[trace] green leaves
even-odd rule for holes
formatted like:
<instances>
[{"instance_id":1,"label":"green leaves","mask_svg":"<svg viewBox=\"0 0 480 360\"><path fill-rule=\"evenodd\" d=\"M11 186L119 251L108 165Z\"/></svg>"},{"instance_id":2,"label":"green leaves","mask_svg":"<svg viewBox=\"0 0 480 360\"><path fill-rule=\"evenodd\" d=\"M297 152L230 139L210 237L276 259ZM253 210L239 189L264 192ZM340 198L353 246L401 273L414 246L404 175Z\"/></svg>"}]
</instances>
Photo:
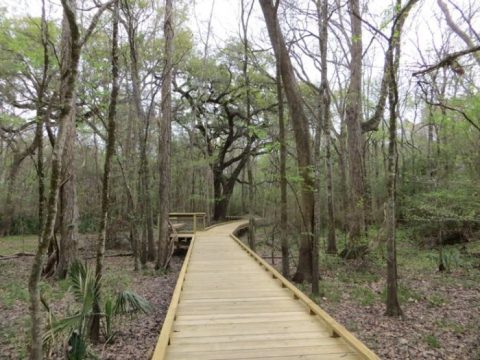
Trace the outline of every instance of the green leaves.
<instances>
[{"instance_id":1,"label":"green leaves","mask_svg":"<svg viewBox=\"0 0 480 360\"><path fill-rule=\"evenodd\" d=\"M15 74L16 72L40 70L43 65L43 46L41 42L40 26L41 18L5 18L0 21L0 48L2 51L2 56L0 59L0 75L4 76L7 74ZM51 40L55 40L59 32L54 23L47 23Z\"/></svg>"},{"instance_id":2,"label":"green leaves","mask_svg":"<svg viewBox=\"0 0 480 360\"><path fill-rule=\"evenodd\" d=\"M449 273L453 268L461 265L461 258L459 250L455 248L448 248L446 249L441 249L438 253L438 255L430 254L429 258L436 263L439 269L443 269Z\"/></svg>"},{"instance_id":3,"label":"green leaves","mask_svg":"<svg viewBox=\"0 0 480 360\"><path fill-rule=\"evenodd\" d=\"M112 341L116 334L113 330L113 319L115 314L114 309L114 303L112 299L108 298L105 302L104 310L105 316L105 332L106 342L108 343Z\"/></svg>"},{"instance_id":4,"label":"green leaves","mask_svg":"<svg viewBox=\"0 0 480 360\"><path fill-rule=\"evenodd\" d=\"M138 313L147 313L151 312L152 308L148 301L141 296L131 291L125 290L117 295L114 307L113 308L113 314L118 315L130 315Z\"/></svg>"},{"instance_id":5,"label":"green leaves","mask_svg":"<svg viewBox=\"0 0 480 360\"><path fill-rule=\"evenodd\" d=\"M25 120L20 117L12 115L5 113L0 113L0 125L10 128L15 128L24 124Z\"/></svg>"},{"instance_id":6,"label":"green leaves","mask_svg":"<svg viewBox=\"0 0 480 360\"><path fill-rule=\"evenodd\" d=\"M77 331L73 331L68 340L68 344L67 357L68 360L80 360L85 359L88 352L87 344L84 337L81 336Z\"/></svg>"},{"instance_id":7,"label":"green leaves","mask_svg":"<svg viewBox=\"0 0 480 360\"><path fill-rule=\"evenodd\" d=\"M249 136L253 136L260 140L263 140L268 138L268 133L264 127L259 126L252 124L247 127Z\"/></svg>"},{"instance_id":8,"label":"green leaves","mask_svg":"<svg viewBox=\"0 0 480 360\"><path fill-rule=\"evenodd\" d=\"M82 264L82 263L78 261L73 263L69 271L68 275L71 282L71 290L77 302L81 303L83 306L83 308L89 309L93 304L94 299L98 296L98 287L95 281L95 277L93 271L89 268Z\"/></svg>"},{"instance_id":9,"label":"green leaves","mask_svg":"<svg viewBox=\"0 0 480 360\"><path fill-rule=\"evenodd\" d=\"M436 191L418 194L414 197L408 198L405 202L406 211L405 212L407 219L418 221L451 221L455 222L470 221L480 221L480 197L479 189L469 182L462 182L458 181L452 186L443 188Z\"/></svg>"}]
</instances>

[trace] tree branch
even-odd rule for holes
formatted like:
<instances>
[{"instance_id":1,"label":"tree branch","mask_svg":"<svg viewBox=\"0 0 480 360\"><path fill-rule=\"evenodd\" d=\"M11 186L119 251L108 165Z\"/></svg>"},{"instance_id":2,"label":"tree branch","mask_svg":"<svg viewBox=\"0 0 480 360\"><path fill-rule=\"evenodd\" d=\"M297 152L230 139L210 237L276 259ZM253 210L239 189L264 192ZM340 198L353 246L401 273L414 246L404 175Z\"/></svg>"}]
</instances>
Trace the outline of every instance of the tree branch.
<instances>
[{"instance_id":1,"label":"tree branch","mask_svg":"<svg viewBox=\"0 0 480 360\"><path fill-rule=\"evenodd\" d=\"M478 46L449 54L436 64L428 66L426 69L416 72L411 75L417 76L426 74L442 67L456 65L456 59L463 56L470 54L475 53L480 51L480 44ZM458 72L459 70L454 69L455 72Z\"/></svg>"}]
</instances>

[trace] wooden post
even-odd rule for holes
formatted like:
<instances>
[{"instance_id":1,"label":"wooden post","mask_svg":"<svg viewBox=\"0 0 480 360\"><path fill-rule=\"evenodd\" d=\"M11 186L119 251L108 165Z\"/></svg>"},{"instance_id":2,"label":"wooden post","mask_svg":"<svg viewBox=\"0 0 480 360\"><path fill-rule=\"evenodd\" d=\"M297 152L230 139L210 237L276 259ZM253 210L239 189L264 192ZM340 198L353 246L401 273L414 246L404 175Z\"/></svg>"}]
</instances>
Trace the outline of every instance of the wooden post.
<instances>
[{"instance_id":1,"label":"wooden post","mask_svg":"<svg viewBox=\"0 0 480 360\"><path fill-rule=\"evenodd\" d=\"M196 219L197 214L195 212L193 215L193 232L195 235L196 231L196 223L197 217Z\"/></svg>"}]
</instances>

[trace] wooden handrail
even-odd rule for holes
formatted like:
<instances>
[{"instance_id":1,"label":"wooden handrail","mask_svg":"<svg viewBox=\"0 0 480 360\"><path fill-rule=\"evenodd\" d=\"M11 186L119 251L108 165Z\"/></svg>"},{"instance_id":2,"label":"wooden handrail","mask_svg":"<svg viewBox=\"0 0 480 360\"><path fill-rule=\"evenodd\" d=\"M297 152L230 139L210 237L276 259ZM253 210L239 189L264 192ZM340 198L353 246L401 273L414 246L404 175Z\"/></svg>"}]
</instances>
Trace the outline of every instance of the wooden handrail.
<instances>
[{"instance_id":1,"label":"wooden handrail","mask_svg":"<svg viewBox=\"0 0 480 360\"><path fill-rule=\"evenodd\" d=\"M317 315L326 325L330 329L332 337L341 337L353 348L357 351L362 358L368 360L380 360L380 358L372 351L367 347L350 332L347 329L337 322L317 304L288 280L280 273L246 245L236 236L234 234L240 229L245 228L246 224L240 224L230 236L249 255L267 271L271 273L272 277L279 280L282 286L290 290L295 298L303 302L310 311L311 315Z\"/></svg>"},{"instance_id":2,"label":"wooden handrail","mask_svg":"<svg viewBox=\"0 0 480 360\"><path fill-rule=\"evenodd\" d=\"M159 338L152 357L152 360L163 360L165 357L166 350L169 343L176 314L185 277L190 260L195 241L195 235L192 239L177 280L177 281L167 313L163 324Z\"/></svg>"},{"instance_id":3,"label":"wooden handrail","mask_svg":"<svg viewBox=\"0 0 480 360\"><path fill-rule=\"evenodd\" d=\"M170 219L175 218L192 218L193 222L192 229L193 234L195 234L197 230L198 219L203 226L202 230L206 229L206 213L204 212L192 212L190 213L169 213L169 217Z\"/></svg>"}]
</instances>

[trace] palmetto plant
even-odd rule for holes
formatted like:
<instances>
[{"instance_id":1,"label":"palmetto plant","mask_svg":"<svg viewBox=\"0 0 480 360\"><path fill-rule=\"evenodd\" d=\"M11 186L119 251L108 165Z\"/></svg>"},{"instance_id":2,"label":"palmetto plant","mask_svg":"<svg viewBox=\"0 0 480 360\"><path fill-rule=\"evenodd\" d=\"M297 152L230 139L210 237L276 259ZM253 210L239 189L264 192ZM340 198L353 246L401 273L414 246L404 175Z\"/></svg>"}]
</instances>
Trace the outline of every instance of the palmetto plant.
<instances>
[{"instance_id":1,"label":"palmetto plant","mask_svg":"<svg viewBox=\"0 0 480 360\"><path fill-rule=\"evenodd\" d=\"M44 343L47 348L51 348L55 344L61 341L66 343L66 358L72 360L77 360L96 357L89 351L88 343L91 325L91 321L94 315L100 315L102 321L102 325L104 337L107 342L112 341L115 335L113 327L113 321L115 317L123 315L141 313L139 312L147 313L152 309L147 300L135 293L127 290L120 292L114 297L107 297L102 307L103 312L99 314L95 314L93 310L93 305L96 299L99 299L99 287L96 281L94 273L89 267L79 262L75 262L71 267L68 274L68 278L70 282L70 286L69 290L74 297L76 304L73 311L69 311L64 318L56 318L50 310L48 304L44 303L49 315L48 314L47 330L44 337Z\"/></svg>"}]
</instances>

